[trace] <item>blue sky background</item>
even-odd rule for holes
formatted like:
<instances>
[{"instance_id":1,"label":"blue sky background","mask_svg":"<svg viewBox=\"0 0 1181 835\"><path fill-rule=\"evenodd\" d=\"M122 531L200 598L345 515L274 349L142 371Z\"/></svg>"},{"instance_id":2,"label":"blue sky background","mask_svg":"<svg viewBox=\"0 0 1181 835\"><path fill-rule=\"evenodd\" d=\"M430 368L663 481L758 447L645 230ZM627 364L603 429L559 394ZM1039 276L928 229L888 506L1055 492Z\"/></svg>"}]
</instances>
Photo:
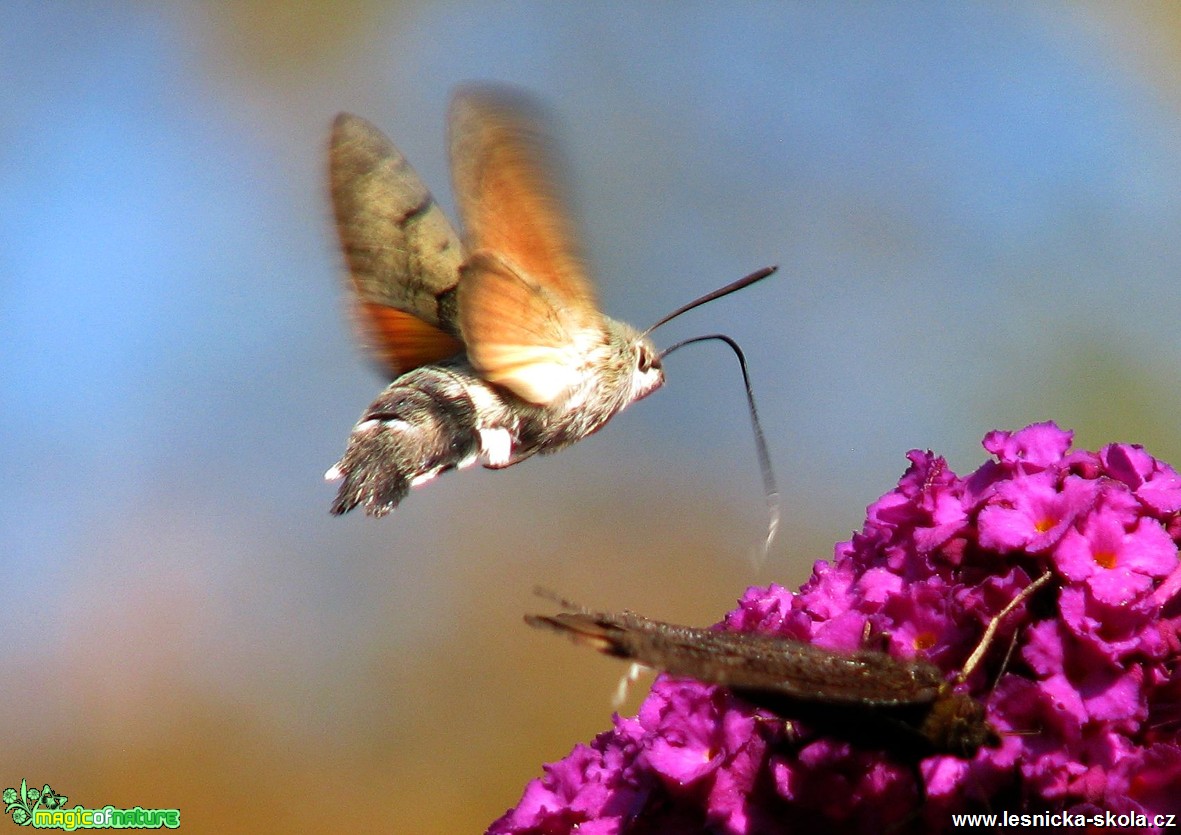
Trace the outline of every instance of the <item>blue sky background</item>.
<instances>
[{"instance_id":1,"label":"blue sky background","mask_svg":"<svg viewBox=\"0 0 1181 835\"><path fill-rule=\"evenodd\" d=\"M26 746L0 750L0 781L46 781L83 803L172 806L226 823L206 797L217 790L244 832L283 828L281 818L251 817L252 781L268 802L329 810L324 787L357 807L328 827L392 820L393 831L475 831L515 801L528 777L607 724L616 666L529 631L519 622L538 583L594 605L698 622L715 621L751 581L797 584L903 471L908 448L934 448L962 472L979 465L984 432L1051 418L1077 431L1081 445L1137 441L1168 461L1180 458L1181 116L1176 80L1177 24L1162 7L946 4L375 4L9 4L0 15L0 526L7 604L0 608L0 708L28 726ZM696 346L668 360L668 386L571 451L504 471L442 477L385 520L328 516L333 489L321 481L358 414L382 386L351 343L325 186L325 140L334 113L349 109L381 125L449 208L443 122L451 89L470 79L503 80L534 90L558 117L579 215L607 313L642 327L682 302L768 263L780 265L779 277L678 320L657 341L722 330L744 344L783 493L784 527L761 574L747 561L763 525L759 478L736 367L723 351Z\"/></svg>"}]
</instances>

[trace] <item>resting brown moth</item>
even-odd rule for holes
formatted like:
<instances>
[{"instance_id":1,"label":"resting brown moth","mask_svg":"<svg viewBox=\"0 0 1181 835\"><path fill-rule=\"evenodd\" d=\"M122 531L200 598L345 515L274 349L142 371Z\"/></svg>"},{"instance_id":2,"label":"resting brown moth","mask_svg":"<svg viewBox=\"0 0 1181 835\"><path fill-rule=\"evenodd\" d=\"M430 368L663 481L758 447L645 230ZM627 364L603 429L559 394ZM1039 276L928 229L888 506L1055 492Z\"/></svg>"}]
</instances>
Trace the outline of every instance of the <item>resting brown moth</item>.
<instances>
[{"instance_id":1,"label":"resting brown moth","mask_svg":"<svg viewBox=\"0 0 1181 835\"><path fill-rule=\"evenodd\" d=\"M940 668L922 659L902 660L872 649L843 654L776 635L723 631L670 624L631 613L594 612L560 601L569 610L555 615L527 615L524 620L533 627L550 629L601 652L679 677L727 687L741 699L784 718L804 721L820 732L844 738L863 747L889 749L904 759L916 760L937 753L971 759L980 748L1000 745L1000 733L988 722L983 704L957 688L979 664L1004 618L1052 577L1048 572L1031 583L994 616L960 674L950 683Z\"/></svg>"},{"instance_id":2,"label":"resting brown moth","mask_svg":"<svg viewBox=\"0 0 1181 835\"><path fill-rule=\"evenodd\" d=\"M331 512L339 515L359 506L375 517L388 513L416 486L446 471L480 463L491 469L509 467L535 454L555 452L600 429L614 414L663 385L662 357L644 333L601 314L557 183L550 145L538 107L520 93L497 87L468 87L454 96L449 119L450 172L464 234L462 240L404 157L377 128L357 116L342 114L335 119L329 153L332 204L354 296L358 327L368 349L392 380L353 427L342 459L325 473L328 480L342 480Z\"/></svg>"}]
</instances>

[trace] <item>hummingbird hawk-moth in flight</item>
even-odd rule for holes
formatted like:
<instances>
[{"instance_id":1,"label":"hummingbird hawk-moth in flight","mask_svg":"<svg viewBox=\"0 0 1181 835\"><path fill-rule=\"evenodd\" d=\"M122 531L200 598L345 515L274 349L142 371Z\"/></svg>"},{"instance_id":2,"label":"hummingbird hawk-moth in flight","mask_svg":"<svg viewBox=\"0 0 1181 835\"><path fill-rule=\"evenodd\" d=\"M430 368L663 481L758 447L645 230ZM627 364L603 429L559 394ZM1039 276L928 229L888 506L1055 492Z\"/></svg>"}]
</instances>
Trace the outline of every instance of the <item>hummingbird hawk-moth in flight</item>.
<instances>
[{"instance_id":1,"label":"hummingbird hawk-moth in flight","mask_svg":"<svg viewBox=\"0 0 1181 835\"><path fill-rule=\"evenodd\" d=\"M450 110L449 145L453 189L464 233L461 239L403 155L376 127L359 117L342 113L335 119L330 144L330 181L335 220L351 280L359 331L369 351L392 380L353 427L343 457L325 475L341 483L331 511L340 515L361 505L371 516L385 515L403 500L411 487L477 462L492 469L508 467L533 455L555 452L600 429L614 414L663 385L662 357L646 334L601 313L556 180L550 143L538 108L519 93L493 87L471 87L457 93ZM771 274L769 268L686 306L673 315Z\"/></svg>"}]
</instances>

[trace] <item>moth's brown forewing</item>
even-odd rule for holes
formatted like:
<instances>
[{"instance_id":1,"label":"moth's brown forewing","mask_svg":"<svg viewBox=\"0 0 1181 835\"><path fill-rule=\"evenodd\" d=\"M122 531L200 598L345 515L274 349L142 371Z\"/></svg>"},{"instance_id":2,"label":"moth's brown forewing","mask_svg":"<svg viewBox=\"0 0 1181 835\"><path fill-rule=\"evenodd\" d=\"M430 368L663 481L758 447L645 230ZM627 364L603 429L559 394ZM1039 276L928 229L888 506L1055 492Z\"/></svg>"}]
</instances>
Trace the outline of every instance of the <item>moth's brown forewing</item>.
<instances>
[{"instance_id":1,"label":"moth's brown forewing","mask_svg":"<svg viewBox=\"0 0 1181 835\"><path fill-rule=\"evenodd\" d=\"M401 153L369 121L343 113L334 122L329 152L331 193L336 224L352 287L358 326L363 343L392 378L414 368L463 352L454 307L454 293L464 255L460 240L436 202Z\"/></svg>"}]
</instances>

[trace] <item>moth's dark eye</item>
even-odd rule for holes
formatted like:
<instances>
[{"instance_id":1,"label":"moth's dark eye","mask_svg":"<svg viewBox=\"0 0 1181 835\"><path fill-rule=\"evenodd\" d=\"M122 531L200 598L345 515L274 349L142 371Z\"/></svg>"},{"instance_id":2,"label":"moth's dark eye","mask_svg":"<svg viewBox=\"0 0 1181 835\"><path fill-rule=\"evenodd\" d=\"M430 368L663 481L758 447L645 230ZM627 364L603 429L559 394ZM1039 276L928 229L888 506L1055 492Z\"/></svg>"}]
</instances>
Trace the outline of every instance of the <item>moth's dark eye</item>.
<instances>
[{"instance_id":1,"label":"moth's dark eye","mask_svg":"<svg viewBox=\"0 0 1181 835\"><path fill-rule=\"evenodd\" d=\"M655 368L660 368L660 357L641 347L638 353L638 358L637 365L639 372L646 373Z\"/></svg>"}]
</instances>

